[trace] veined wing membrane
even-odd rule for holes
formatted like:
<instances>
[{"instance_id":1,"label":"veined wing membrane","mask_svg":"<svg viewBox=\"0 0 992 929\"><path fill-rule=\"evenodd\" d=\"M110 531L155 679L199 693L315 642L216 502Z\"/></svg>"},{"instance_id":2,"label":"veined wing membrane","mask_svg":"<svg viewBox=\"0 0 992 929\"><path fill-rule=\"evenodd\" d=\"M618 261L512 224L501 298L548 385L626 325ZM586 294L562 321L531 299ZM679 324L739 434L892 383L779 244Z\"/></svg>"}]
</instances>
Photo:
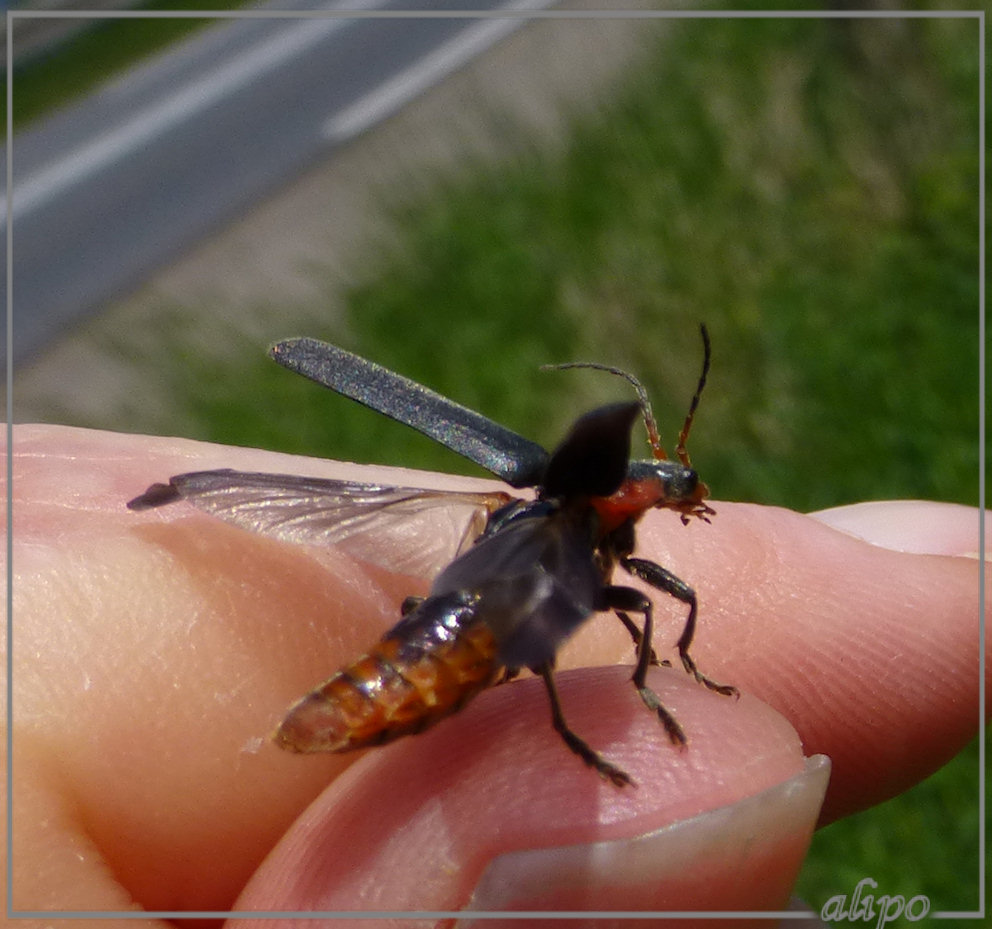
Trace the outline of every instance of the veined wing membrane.
<instances>
[{"instance_id":1,"label":"veined wing membrane","mask_svg":"<svg viewBox=\"0 0 992 929\"><path fill-rule=\"evenodd\" d=\"M131 510L145 510L184 499L205 512L248 530L293 543L341 546L348 554L400 573L433 576L480 535L490 514L511 500L507 493L441 491L226 469L188 473L173 477L168 484L153 484L146 492L128 503Z\"/></svg>"}]
</instances>

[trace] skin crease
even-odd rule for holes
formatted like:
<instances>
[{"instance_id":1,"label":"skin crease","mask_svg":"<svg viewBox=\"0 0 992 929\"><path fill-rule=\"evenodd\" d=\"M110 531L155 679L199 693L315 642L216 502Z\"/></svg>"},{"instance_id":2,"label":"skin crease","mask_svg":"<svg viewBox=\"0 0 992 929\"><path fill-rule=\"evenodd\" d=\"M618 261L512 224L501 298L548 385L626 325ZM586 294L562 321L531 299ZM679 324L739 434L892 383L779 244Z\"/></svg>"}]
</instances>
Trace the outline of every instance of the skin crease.
<instances>
[{"instance_id":1,"label":"skin crease","mask_svg":"<svg viewBox=\"0 0 992 929\"><path fill-rule=\"evenodd\" d=\"M835 766L822 817L826 821L892 797L952 758L978 729L978 513L955 506L930 510L924 525L908 511L907 533L932 537L934 554L902 553L870 544L809 517L774 508L716 502L713 522L682 527L674 513L648 513L639 532L638 554L661 563L695 586L701 606L693 654L704 673L741 688L740 701L710 694L677 669L653 669L650 680L690 735L689 749L676 751L626 682L632 658L629 636L604 616L586 624L560 655L560 668L586 668L561 679L569 724L640 782L633 792L604 785L552 733L541 682L526 680L485 692L465 711L422 735L364 754L299 757L281 752L266 739L288 704L363 650L395 619L403 596L426 592L424 580L393 576L334 552L286 545L222 524L181 503L158 512L132 514L122 505L152 482L186 471L221 467L398 482L416 486L472 487L470 479L389 471L197 443L42 426L18 426L13 447L14 767L15 908L222 909L271 899L312 901L315 874L322 898L354 903L361 890L333 838L349 822L361 837L347 846L377 872L377 893L396 901L426 884L417 869L426 836L450 855L449 881L435 890L444 906L462 906L487 858L512 849L637 835L778 783L800 770L803 754L826 753ZM656 647L665 658L682 628L685 608L656 593ZM786 842L780 871L793 874L804 846ZM474 828L482 809L498 827ZM325 786L321 800L289 828ZM259 863L286 836L260 872Z\"/></svg>"}]
</instances>

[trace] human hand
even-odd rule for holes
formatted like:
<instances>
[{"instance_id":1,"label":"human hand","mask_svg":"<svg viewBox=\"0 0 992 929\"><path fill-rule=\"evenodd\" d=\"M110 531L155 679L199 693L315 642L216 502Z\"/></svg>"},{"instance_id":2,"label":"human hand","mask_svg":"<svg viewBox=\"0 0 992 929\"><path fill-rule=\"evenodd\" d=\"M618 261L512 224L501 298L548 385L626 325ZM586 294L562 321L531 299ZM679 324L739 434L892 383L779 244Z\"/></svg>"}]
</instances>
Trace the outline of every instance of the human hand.
<instances>
[{"instance_id":1,"label":"human hand","mask_svg":"<svg viewBox=\"0 0 992 929\"><path fill-rule=\"evenodd\" d=\"M462 712L429 732L361 755L295 757L266 741L288 703L364 650L397 618L397 603L426 585L350 561L338 552L295 548L239 530L180 505L145 516L126 511L124 501L174 473L218 467L371 479L368 469L249 450L52 427L16 427L14 451L14 909L156 910L313 909L455 910L466 905L487 862L512 872L515 850L637 837L674 823L684 824L650 843L620 843L596 858L597 894L571 884L563 852L523 862L556 909L668 909L780 908L801 861L819 800L813 771L800 791L775 790L792 777L803 781L803 754L826 753L834 762L824 821L883 800L907 788L953 756L976 732L979 699L977 511L933 504L890 504L825 513L852 532L878 538L884 521L901 512L894 538L926 556L871 545L808 517L772 508L717 502L713 524L682 527L671 513L649 513L639 533L639 552L674 570L697 589L701 614L693 653L705 673L742 689L739 702L709 693L677 669L653 669L651 683L690 736L687 750L675 749L626 681L633 655L626 630L605 616L589 621L561 654L561 688L570 726L639 781L636 791L604 784L563 746L550 728L546 697L538 680L487 690ZM680 633L685 609L656 593L659 653ZM472 908L527 908L529 899L488 886ZM740 830L765 837L755 854L744 854ZM711 834L705 812L735 804ZM467 486L467 479L433 475L432 486ZM424 483L428 476L392 473L391 481Z\"/></svg>"}]
</instances>

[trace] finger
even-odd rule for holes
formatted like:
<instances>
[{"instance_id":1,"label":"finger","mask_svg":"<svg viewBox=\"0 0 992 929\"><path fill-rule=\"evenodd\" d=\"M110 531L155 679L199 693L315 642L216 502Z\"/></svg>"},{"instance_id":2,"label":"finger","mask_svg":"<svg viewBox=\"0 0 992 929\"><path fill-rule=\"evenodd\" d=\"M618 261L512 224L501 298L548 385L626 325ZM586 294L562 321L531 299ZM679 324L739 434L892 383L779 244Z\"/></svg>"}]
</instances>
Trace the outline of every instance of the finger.
<instances>
[{"instance_id":1,"label":"finger","mask_svg":"<svg viewBox=\"0 0 992 929\"><path fill-rule=\"evenodd\" d=\"M77 430L18 427L15 431L13 500L14 760L32 746L32 765L13 765L17 798L37 779L56 785L76 816L69 820L53 805L48 815L77 828L77 837L99 852L84 859L97 881L113 877L147 909L227 909L257 865L300 810L349 760L328 756L294 768L267 738L286 706L308 686L331 670L322 652L329 616L343 616L340 626L375 609L374 598L383 596L359 569L330 573L312 558L212 520L180 512L176 526L161 518L141 519L123 505L146 482L203 455L204 446ZM370 632L355 622L353 640L341 635L341 649L364 649ZM15 860L38 864L39 847L15 848ZM221 460L230 451L210 446Z\"/></svg>"},{"instance_id":2,"label":"finger","mask_svg":"<svg viewBox=\"0 0 992 929\"><path fill-rule=\"evenodd\" d=\"M165 921L142 917L139 907L106 866L99 849L90 838L69 793L44 755L36 755L26 740L20 740L15 755L14 788L11 798L11 819L13 855L10 864L10 909L23 912L40 911L38 917L21 917L9 923L29 929L43 929L53 924L45 911L99 910L134 911L129 924L140 929L166 929ZM2 857L5 874L7 865L5 844Z\"/></svg>"},{"instance_id":3,"label":"finger","mask_svg":"<svg viewBox=\"0 0 992 929\"><path fill-rule=\"evenodd\" d=\"M422 735L367 753L323 793L287 834L238 901L238 909L303 911L400 910L458 910L471 902L471 909L783 909L808 844L823 788L790 793L790 803L773 802L765 795L804 773L802 750L794 732L782 718L754 699L729 700L701 689L680 672L655 668L648 679L692 734L687 748L672 746L657 718L645 708L630 683L628 669L613 667L566 672L558 680L570 727L636 779L637 786L620 789L594 776L551 730L546 694L537 678L486 691L460 715ZM732 840L735 805L760 795L765 807L749 813L750 845ZM723 809L720 831L708 832L704 812ZM545 855L528 855L523 873L517 851L544 848ZM669 857L676 843L684 852L675 868ZM677 823L686 824L681 834L658 832Z\"/></svg>"}]
</instances>

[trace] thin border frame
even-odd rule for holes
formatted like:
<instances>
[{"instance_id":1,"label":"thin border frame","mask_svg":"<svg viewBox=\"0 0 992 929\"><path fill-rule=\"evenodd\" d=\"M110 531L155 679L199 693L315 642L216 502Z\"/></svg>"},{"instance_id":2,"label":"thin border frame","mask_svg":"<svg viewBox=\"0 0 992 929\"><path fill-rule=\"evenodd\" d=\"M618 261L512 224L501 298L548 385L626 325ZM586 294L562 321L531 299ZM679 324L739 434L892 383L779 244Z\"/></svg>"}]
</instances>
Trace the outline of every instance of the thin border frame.
<instances>
[{"instance_id":1,"label":"thin border frame","mask_svg":"<svg viewBox=\"0 0 992 929\"><path fill-rule=\"evenodd\" d=\"M299 19L314 18L369 19L634 19L912 19L976 19L979 27L979 268L979 563L985 564L985 348L986 344L985 231L985 79L985 10L724 11L716 10L500 10L488 11L353 11L341 10L307 11L237 10L221 11L6 11L6 25L6 263L6 502L7 678L6 693L7 753L6 848L7 854L5 911L8 918L72 919L188 919L221 918L365 919L404 918L432 920L445 919L717 919L817 919L817 912L775 911L226 911L102 911L14 910L13 905L13 542L13 199L13 25L16 20L53 18L72 19ZM986 815L985 811L986 713L979 693L979 826L978 909L974 911L939 911L929 915L931 919L983 919L986 914ZM979 572L979 681L985 681L985 573Z\"/></svg>"}]
</instances>

